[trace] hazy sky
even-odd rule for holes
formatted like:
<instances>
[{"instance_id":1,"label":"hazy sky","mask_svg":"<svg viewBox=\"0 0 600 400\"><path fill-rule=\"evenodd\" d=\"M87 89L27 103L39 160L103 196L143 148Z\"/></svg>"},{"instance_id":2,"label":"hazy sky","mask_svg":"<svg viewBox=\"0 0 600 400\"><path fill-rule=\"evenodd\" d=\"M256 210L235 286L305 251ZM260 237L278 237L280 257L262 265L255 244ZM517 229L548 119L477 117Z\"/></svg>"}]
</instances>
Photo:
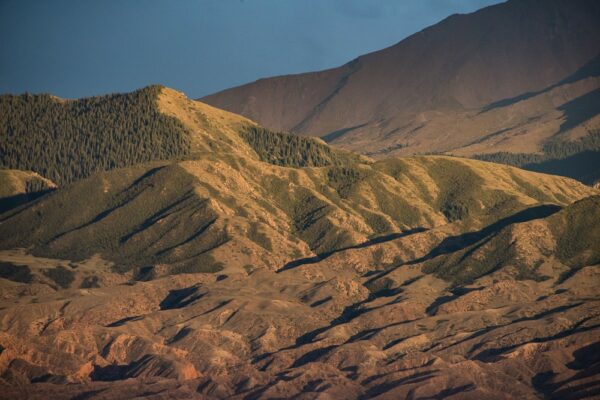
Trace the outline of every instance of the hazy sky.
<instances>
[{"instance_id":1,"label":"hazy sky","mask_svg":"<svg viewBox=\"0 0 600 400\"><path fill-rule=\"evenodd\" d=\"M0 93L45 92L69 98L132 90L153 83L160 83L183 91L191 97L197 97L264 77L324 69L341 65L362 54L386 47L454 13L467 13L501 1L497 0L126 0L0 0Z\"/></svg>"}]
</instances>

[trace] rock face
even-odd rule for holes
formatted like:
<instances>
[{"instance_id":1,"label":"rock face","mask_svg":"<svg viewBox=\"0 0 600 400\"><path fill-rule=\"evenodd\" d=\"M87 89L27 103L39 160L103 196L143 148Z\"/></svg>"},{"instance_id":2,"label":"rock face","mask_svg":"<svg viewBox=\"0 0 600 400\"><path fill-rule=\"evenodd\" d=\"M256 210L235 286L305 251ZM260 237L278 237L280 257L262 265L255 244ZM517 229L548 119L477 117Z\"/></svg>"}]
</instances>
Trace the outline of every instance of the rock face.
<instances>
[{"instance_id":1,"label":"rock face","mask_svg":"<svg viewBox=\"0 0 600 400\"><path fill-rule=\"evenodd\" d=\"M600 38L600 6L593 0L565 1L513 0L466 15L454 15L383 50L362 56L341 67L319 72L269 78L204 97L205 102L246 116L269 128L322 137L337 146L380 157L389 155L440 152L467 155L501 152L536 153L550 140L574 140L600 127L598 103Z\"/></svg>"},{"instance_id":2,"label":"rock face","mask_svg":"<svg viewBox=\"0 0 600 400\"><path fill-rule=\"evenodd\" d=\"M296 398L314 399L419 398L580 398L597 395L600 269L600 196L598 191L570 179L522 171L511 167L453 157L427 156L376 161L330 148L318 140L271 133L242 118L191 100L170 89L162 89L158 103L162 112L181 121L189 133L194 152L187 160L159 161L95 174L44 196L31 204L0 214L0 398L21 399L222 398L247 399Z\"/></svg>"}]
</instances>

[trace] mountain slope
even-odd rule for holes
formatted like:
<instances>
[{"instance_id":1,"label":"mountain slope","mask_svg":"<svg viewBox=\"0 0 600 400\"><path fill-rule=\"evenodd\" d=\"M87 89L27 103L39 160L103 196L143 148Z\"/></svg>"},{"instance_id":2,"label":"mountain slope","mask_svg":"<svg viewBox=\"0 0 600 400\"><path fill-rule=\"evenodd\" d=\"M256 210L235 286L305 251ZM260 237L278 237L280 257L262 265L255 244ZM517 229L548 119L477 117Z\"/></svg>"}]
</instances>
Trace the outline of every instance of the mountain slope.
<instances>
[{"instance_id":1,"label":"mountain slope","mask_svg":"<svg viewBox=\"0 0 600 400\"><path fill-rule=\"evenodd\" d=\"M535 173L482 161L443 156L419 156L375 161L332 148L317 139L270 132L246 119L186 98L182 94L164 87L157 96L158 110L179 120L188 133L192 151L186 160L162 160L96 173L47 194L33 202L0 215L0 399L170 397L191 398L387 398L424 397L493 398L537 398L541 395L586 394L596 378L597 359L585 356L594 350L598 329L598 250L594 235L598 229L598 191L570 179Z\"/></svg>"},{"instance_id":2,"label":"mountain slope","mask_svg":"<svg viewBox=\"0 0 600 400\"><path fill-rule=\"evenodd\" d=\"M503 151L521 153L538 153L547 140L569 141L583 136L600 126L597 96L600 88L598 61L600 50L599 6L597 2L587 0L565 1L513 0L466 15L454 15L386 49L362 56L341 67L319 72L265 79L204 97L202 101L246 116L269 128L322 137L337 146L377 156L434 152L450 152L467 156Z\"/></svg>"}]
</instances>

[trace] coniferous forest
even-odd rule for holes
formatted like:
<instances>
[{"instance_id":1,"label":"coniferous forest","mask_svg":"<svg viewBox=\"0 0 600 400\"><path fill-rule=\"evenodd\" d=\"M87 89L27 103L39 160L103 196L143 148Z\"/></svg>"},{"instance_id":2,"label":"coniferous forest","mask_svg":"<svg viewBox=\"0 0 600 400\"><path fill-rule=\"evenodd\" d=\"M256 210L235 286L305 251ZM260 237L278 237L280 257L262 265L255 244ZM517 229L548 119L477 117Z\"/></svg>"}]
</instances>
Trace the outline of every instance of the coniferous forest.
<instances>
[{"instance_id":1,"label":"coniferous forest","mask_svg":"<svg viewBox=\"0 0 600 400\"><path fill-rule=\"evenodd\" d=\"M541 153L519 153L501 152L475 155L474 158L485 161L507 164L534 171L568 176L586 183L593 183L600 178L600 130L592 130L585 136L573 141L552 139L543 144Z\"/></svg>"},{"instance_id":2,"label":"coniferous forest","mask_svg":"<svg viewBox=\"0 0 600 400\"><path fill-rule=\"evenodd\" d=\"M291 167L315 167L337 165L345 164L353 161L357 161L359 157L354 154L339 150L336 150L313 138L279 132L273 132L267 129L256 127L252 127L240 133L243 138L256 152L261 160L276 165Z\"/></svg>"},{"instance_id":3,"label":"coniferous forest","mask_svg":"<svg viewBox=\"0 0 600 400\"><path fill-rule=\"evenodd\" d=\"M190 153L190 139L185 127L177 120L160 113L155 102L162 86L154 85L126 94L117 94L73 100L63 100L46 94L38 95L0 95L0 167L34 171L60 185L84 178L98 171L128 166L153 160L176 159L184 157Z\"/></svg>"}]
</instances>

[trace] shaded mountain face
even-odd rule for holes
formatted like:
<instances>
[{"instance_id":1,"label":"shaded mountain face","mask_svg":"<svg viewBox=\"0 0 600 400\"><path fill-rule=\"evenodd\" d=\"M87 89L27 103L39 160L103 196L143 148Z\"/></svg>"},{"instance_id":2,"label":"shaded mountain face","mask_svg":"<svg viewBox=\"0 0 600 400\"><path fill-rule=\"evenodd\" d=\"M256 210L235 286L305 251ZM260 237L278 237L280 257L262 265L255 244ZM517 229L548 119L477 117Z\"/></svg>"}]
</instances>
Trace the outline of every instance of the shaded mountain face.
<instances>
[{"instance_id":1,"label":"shaded mountain face","mask_svg":"<svg viewBox=\"0 0 600 400\"><path fill-rule=\"evenodd\" d=\"M191 149L183 159L160 159L92 174L0 215L0 398L112 399L156 396L205 399L334 398L497 398L582 397L594 392L597 373L598 296L600 251L596 237L600 234L599 191L573 180L476 160L442 156L419 156L376 161L330 147L318 139L269 131L244 118L189 99L174 90L160 88L154 105L162 117L175 119Z\"/></svg>"},{"instance_id":2,"label":"shaded mountain face","mask_svg":"<svg viewBox=\"0 0 600 400\"><path fill-rule=\"evenodd\" d=\"M246 116L267 127L320 137L337 146L379 157L397 154L444 152L468 156L500 152L521 153L539 153L547 141L570 142L600 128L598 93L600 87L598 61L600 50L600 7L596 1L585 0L515 1L488 7L468 15L454 15L383 50L362 56L341 67L320 72L269 78L204 97L205 102Z\"/></svg>"}]
</instances>

